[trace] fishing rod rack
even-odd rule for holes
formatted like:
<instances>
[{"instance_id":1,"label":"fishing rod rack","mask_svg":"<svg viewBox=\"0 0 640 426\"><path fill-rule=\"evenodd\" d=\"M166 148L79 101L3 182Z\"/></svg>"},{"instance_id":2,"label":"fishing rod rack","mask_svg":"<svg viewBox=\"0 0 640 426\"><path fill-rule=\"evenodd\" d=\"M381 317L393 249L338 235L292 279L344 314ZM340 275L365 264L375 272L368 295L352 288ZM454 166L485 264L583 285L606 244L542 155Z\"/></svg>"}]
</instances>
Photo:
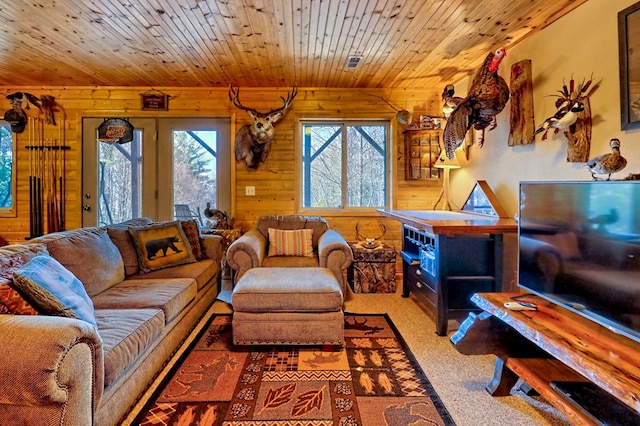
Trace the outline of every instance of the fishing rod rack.
<instances>
[{"instance_id":1,"label":"fishing rod rack","mask_svg":"<svg viewBox=\"0 0 640 426\"><path fill-rule=\"evenodd\" d=\"M65 121L58 122L55 128L45 127L45 121L41 119L30 117L27 124L28 143L25 147L29 154L30 234L27 240L43 235L45 231L45 223L47 233L65 230L66 157L66 152L72 148L64 144L65 140Z\"/></svg>"}]
</instances>

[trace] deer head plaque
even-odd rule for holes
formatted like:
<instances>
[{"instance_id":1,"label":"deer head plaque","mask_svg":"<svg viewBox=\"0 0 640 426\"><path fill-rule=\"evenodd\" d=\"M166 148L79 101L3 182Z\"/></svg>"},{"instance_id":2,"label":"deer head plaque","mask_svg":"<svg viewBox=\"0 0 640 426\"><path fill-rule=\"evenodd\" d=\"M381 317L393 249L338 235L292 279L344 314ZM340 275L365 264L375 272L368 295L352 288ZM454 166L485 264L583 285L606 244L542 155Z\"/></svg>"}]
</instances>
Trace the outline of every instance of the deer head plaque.
<instances>
[{"instance_id":1,"label":"deer head plaque","mask_svg":"<svg viewBox=\"0 0 640 426\"><path fill-rule=\"evenodd\" d=\"M278 122L283 116L286 109L290 106L297 94L297 86L293 87L292 91L287 93L287 99L280 97L283 101L283 106L279 108L271 110L265 113L258 112L257 110L243 106L239 98L239 93L240 89L230 86L229 91L229 98L234 106L247 112L254 123L245 125L237 132L235 143L235 153L237 161L244 161L246 166L251 169L256 169L260 163L265 161L275 134L274 124Z\"/></svg>"}]
</instances>

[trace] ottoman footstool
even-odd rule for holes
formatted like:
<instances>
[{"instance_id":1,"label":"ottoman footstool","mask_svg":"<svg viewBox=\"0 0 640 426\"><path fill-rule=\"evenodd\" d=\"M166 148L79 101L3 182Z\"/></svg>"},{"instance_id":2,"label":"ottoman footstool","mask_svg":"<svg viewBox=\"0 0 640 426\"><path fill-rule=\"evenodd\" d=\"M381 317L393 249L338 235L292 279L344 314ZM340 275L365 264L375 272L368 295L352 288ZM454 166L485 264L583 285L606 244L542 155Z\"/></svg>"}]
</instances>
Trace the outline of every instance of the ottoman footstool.
<instances>
[{"instance_id":1,"label":"ottoman footstool","mask_svg":"<svg viewBox=\"0 0 640 426\"><path fill-rule=\"evenodd\" d=\"M344 340L343 292L331 269L315 267L286 268L272 267L260 267L251 269L244 274L233 289L232 298L233 313L232 326L233 343L237 345L270 344L320 345L342 345Z\"/></svg>"}]
</instances>

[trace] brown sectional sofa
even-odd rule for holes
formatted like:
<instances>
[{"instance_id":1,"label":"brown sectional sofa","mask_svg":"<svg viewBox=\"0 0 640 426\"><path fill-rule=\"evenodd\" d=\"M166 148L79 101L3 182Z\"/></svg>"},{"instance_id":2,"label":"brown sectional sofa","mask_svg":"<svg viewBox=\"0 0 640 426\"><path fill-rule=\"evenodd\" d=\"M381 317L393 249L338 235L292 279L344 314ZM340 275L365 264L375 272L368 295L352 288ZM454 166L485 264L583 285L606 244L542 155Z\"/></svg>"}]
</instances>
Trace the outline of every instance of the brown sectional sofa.
<instances>
[{"instance_id":1,"label":"brown sectional sofa","mask_svg":"<svg viewBox=\"0 0 640 426\"><path fill-rule=\"evenodd\" d=\"M106 228L85 228L46 235L22 244L0 247L0 265L14 255L29 257L38 252L46 252L73 273L83 284L94 305L97 329L92 324L78 319L44 315L0 314L0 425L115 425L119 422L213 302L218 293L222 254L221 236L203 235L201 241L206 259L141 274L138 270L136 252L127 229L128 223ZM138 219L133 224L151 223L149 219Z\"/></svg>"}]
</instances>

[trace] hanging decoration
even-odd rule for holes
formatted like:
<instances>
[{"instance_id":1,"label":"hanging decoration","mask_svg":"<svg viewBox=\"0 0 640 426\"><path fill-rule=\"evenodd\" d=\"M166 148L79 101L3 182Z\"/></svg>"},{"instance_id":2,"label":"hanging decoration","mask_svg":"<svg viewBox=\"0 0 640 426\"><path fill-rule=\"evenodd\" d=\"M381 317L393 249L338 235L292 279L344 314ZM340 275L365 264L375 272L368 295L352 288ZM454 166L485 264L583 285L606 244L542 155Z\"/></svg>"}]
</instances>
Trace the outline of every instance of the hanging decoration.
<instances>
[{"instance_id":1,"label":"hanging decoration","mask_svg":"<svg viewBox=\"0 0 640 426\"><path fill-rule=\"evenodd\" d=\"M511 92L510 103L510 132L508 142L508 146L531 144L535 141L534 134L535 129L533 103L533 89L531 60L526 59L513 64L511 68L510 85Z\"/></svg>"},{"instance_id":2,"label":"hanging decoration","mask_svg":"<svg viewBox=\"0 0 640 426\"><path fill-rule=\"evenodd\" d=\"M98 128L98 136L97 140L100 142L124 144L132 141L134 128L132 124L126 118L105 118L102 124Z\"/></svg>"},{"instance_id":3,"label":"hanging decoration","mask_svg":"<svg viewBox=\"0 0 640 426\"><path fill-rule=\"evenodd\" d=\"M141 100L141 111L168 111L168 101L170 96L165 93L155 89L150 90L140 94Z\"/></svg>"}]
</instances>

